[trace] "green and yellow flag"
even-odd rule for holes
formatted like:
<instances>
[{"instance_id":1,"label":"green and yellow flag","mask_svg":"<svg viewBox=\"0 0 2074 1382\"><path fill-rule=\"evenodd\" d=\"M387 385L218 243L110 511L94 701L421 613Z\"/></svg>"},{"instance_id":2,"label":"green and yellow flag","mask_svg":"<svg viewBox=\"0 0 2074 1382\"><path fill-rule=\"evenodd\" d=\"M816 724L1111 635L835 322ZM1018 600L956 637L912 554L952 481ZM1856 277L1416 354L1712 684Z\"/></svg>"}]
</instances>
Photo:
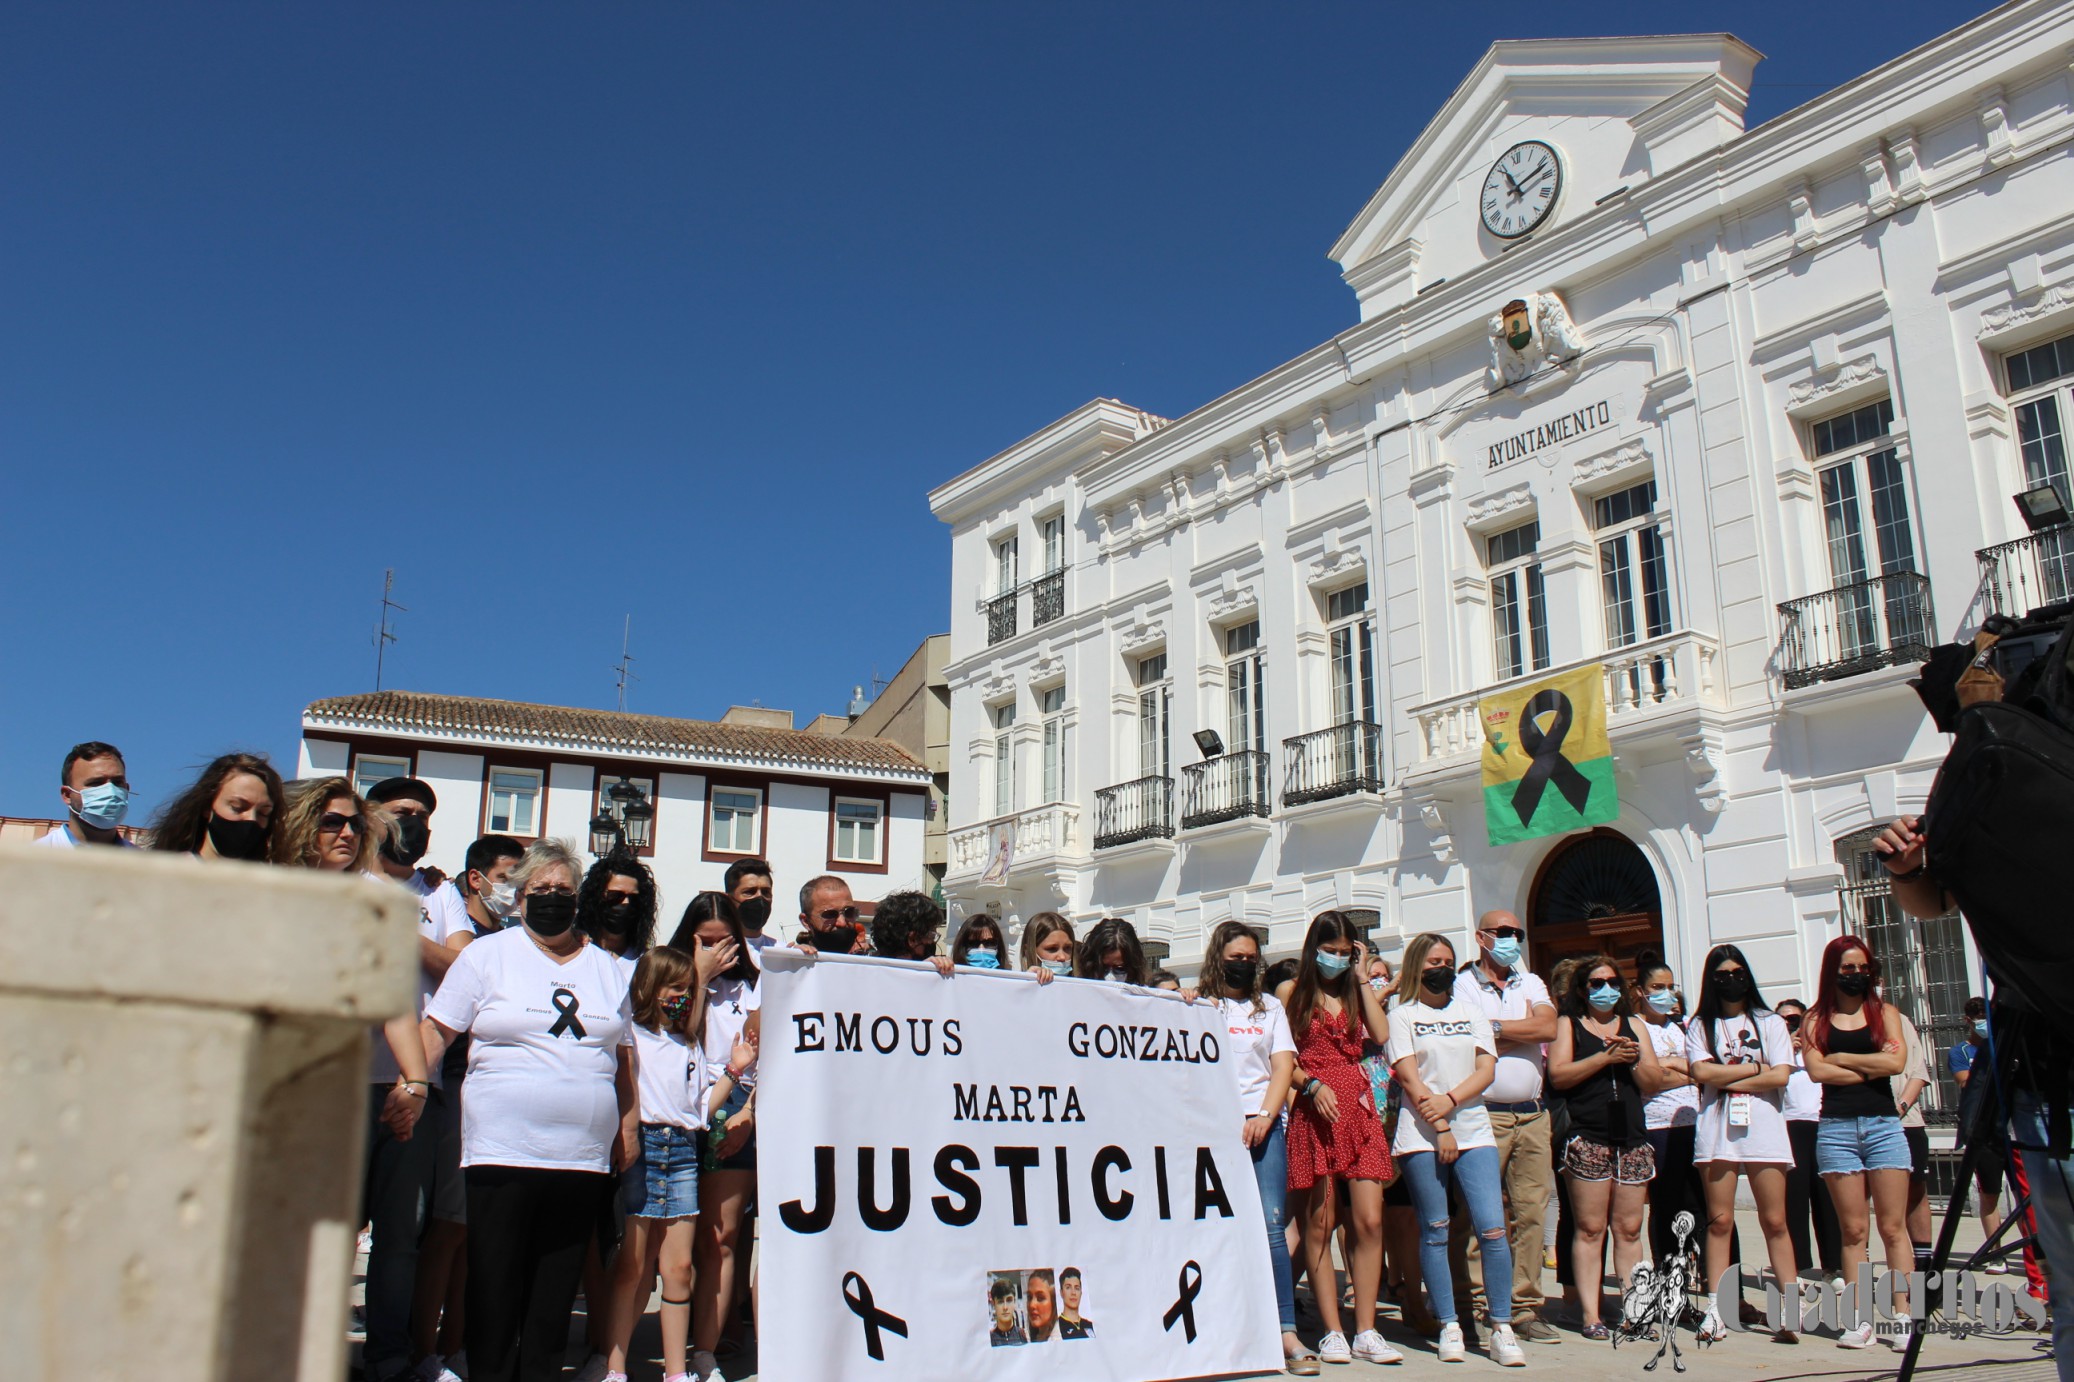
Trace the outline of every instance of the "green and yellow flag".
<instances>
[{"instance_id":1,"label":"green and yellow flag","mask_svg":"<svg viewBox=\"0 0 2074 1382\"><path fill-rule=\"evenodd\" d=\"M1493 847L1614 821L1618 813L1613 761L1605 725L1604 671L1595 664L1488 697L1478 705L1485 739L1482 770L1488 836Z\"/></svg>"}]
</instances>

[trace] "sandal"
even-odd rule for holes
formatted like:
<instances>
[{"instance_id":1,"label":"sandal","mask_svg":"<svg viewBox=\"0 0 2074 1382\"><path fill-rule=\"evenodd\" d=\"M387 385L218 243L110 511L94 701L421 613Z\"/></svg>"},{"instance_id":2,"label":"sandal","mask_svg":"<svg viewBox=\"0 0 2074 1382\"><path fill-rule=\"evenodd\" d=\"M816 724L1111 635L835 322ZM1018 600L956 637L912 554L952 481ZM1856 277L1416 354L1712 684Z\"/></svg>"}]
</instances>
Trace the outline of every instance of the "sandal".
<instances>
[{"instance_id":1,"label":"sandal","mask_svg":"<svg viewBox=\"0 0 2074 1382\"><path fill-rule=\"evenodd\" d=\"M1288 1357L1285 1361L1287 1374L1303 1376L1319 1376L1321 1371L1320 1363L1316 1354L1306 1351L1300 1354Z\"/></svg>"},{"instance_id":2,"label":"sandal","mask_svg":"<svg viewBox=\"0 0 2074 1382\"><path fill-rule=\"evenodd\" d=\"M1605 1341L1610 1338L1610 1331L1604 1323L1596 1322L1582 1326L1581 1335L1588 1340Z\"/></svg>"}]
</instances>

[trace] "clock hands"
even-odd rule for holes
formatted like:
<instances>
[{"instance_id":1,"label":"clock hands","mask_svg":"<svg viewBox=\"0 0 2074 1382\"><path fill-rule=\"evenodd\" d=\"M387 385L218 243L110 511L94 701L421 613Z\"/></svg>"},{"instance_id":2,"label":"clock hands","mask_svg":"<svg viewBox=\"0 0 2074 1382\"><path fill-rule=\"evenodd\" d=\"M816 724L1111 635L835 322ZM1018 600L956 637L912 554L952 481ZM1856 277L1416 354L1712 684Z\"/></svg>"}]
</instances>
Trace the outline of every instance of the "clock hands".
<instances>
[{"instance_id":1,"label":"clock hands","mask_svg":"<svg viewBox=\"0 0 2074 1382\"><path fill-rule=\"evenodd\" d=\"M1498 169L1500 174L1512 188L1512 196L1515 201L1524 195L1521 185L1513 179L1501 164Z\"/></svg>"}]
</instances>

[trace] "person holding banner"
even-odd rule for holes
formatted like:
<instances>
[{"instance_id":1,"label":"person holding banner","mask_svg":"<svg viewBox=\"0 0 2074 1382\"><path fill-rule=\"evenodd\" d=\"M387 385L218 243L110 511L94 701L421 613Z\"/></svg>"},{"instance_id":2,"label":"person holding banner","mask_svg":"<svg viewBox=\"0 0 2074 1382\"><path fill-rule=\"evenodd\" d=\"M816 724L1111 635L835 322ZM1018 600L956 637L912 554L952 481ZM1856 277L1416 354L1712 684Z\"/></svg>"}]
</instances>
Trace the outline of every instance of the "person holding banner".
<instances>
[{"instance_id":1,"label":"person holding banner","mask_svg":"<svg viewBox=\"0 0 2074 1382\"><path fill-rule=\"evenodd\" d=\"M1227 1056L1239 1088L1241 1109L1248 1114L1241 1134L1251 1153L1264 1215L1284 1352L1291 1374L1317 1376L1318 1362L1297 1336L1292 1271L1285 1232L1288 1185L1287 1140L1281 1117L1292 1084L1297 1050L1280 1000L1262 992L1259 944L1254 931L1239 921L1227 920L1213 929L1206 948L1207 960L1198 979L1198 997L1218 1005L1229 1037Z\"/></svg>"},{"instance_id":2,"label":"person holding banner","mask_svg":"<svg viewBox=\"0 0 2074 1382\"><path fill-rule=\"evenodd\" d=\"M1366 973L1366 950L1357 924L1343 912L1328 910L1314 918L1301 951L1297 975L1278 993L1298 1048L1298 1083L1302 1093L1291 1116L1288 1139L1289 1189L1306 1193L1302 1245L1319 1313L1327 1331L1317 1351L1324 1361L1344 1363L1355 1357L1375 1363L1401 1363L1402 1357L1374 1328L1381 1273L1382 1183L1392 1177L1391 1155L1368 1077L1360 1065L1363 1035L1386 1041L1389 1025L1379 998L1360 976ZM1338 1281L1332 1258L1340 1181L1347 1183L1356 1247L1349 1265L1354 1289L1355 1337L1350 1345L1341 1327Z\"/></svg>"},{"instance_id":3,"label":"person holding banner","mask_svg":"<svg viewBox=\"0 0 2074 1382\"><path fill-rule=\"evenodd\" d=\"M1006 949L997 919L988 914L981 913L966 919L952 946L951 960L953 964L990 970L1006 969Z\"/></svg>"},{"instance_id":4,"label":"person holding banner","mask_svg":"<svg viewBox=\"0 0 2074 1382\"><path fill-rule=\"evenodd\" d=\"M928 962L945 978L953 977L954 965L951 958L935 955L944 922L943 908L922 892L909 890L889 894L878 903L870 923L873 955L882 958Z\"/></svg>"},{"instance_id":5,"label":"person holding banner","mask_svg":"<svg viewBox=\"0 0 2074 1382\"><path fill-rule=\"evenodd\" d=\"M1396 995L1389 1016L1389 1054L1405 1101L1396 1127L1395 1147L1421 1220L1420 1255L1427 1288L1442 1328L1436 1352L1443 1363L1463 1361L1465 1345L1448 1258L1450 1183L1461 1194L1479 1238L1483 1279L1491 1326L1486 1350L1500 1366L1523 1367L1526 1359L1511 1324L1513 1266L1505 1215L1496 1142L1481 1096L1496 1075L1496 1043L1488 1017L1455 989L1455 950L1445 937L1426 932L1413 938L1405 948ZM1538 1251L1539 1242L1527 1242L1522 1251Z\"/></svg>"},{"instance_id":6,"label":"person holding banner","mask_svg":"<svg viewBox=\"0 0 2074 1382\"><path fill-rule=\"evenodd\" d=\"M1057 912L1040 912L1025 924L1021 944L1020 960L1023 969L1034 974L1039 985L1050 983L1055 977L1071 976L1077 948L1071 924Z\"/></svg>"},{"instance_id":7,"label":"person holding banner","mask_svg":"<svg viewBox=\"0 0 2074 1382\"><path fill-rule=\"evenodd\" d=\"M1121 918L1109 917L1098 922L1080 943L1075 964L1075 974L1078 978L1119 982L1141 987L1149 987L1151 983L1151 968L1146 960L1138 937L1131 923Z\"/></svg>"}]
</instances>

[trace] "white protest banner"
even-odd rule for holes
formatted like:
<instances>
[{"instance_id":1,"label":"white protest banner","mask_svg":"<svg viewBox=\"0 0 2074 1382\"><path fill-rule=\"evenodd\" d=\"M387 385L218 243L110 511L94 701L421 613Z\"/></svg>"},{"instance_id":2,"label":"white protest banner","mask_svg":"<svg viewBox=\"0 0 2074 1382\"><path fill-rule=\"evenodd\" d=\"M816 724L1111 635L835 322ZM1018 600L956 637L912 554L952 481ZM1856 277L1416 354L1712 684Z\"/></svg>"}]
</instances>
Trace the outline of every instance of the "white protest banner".
<instances>
[{"instance_id":1,"label":"white protest banner","mask_svg":"<svg viewBox=\"0 0 2074 1382\"><path fill-rule=\"evenodd\" d=\"M1122 985L963 969L947 980L926 965L830 955L811 962L792 950L763 951L757 1195L760 1216L761 1374L784 1382L980 1378L1132 1382L1279 1371L1283 1359L1258 1194L1218 1010Z\"/></svg>"}]
</instances>

